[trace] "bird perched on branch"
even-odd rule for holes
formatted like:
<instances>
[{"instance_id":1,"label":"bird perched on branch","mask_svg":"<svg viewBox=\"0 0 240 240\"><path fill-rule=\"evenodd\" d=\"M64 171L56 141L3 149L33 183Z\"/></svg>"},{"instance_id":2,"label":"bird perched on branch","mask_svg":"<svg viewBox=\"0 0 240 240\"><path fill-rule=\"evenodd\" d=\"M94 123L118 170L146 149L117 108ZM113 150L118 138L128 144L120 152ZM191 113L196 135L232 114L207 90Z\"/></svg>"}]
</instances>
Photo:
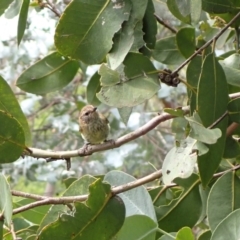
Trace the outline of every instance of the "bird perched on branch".
<instances>
[{"instance_id":1,"label":"bird perched on branch","mask_svg":"<svg viewBox=\"0 0 240 240\"><path fill-rule=\"evenodd\" d=\"M91 144L99 144L107 140L107 138L110 129L107 118L97 111L97 108L91 105L85 105L87 106L83 107L79 115L79 122L80 130L79 130L84 140Z\"/></svg>"}]
</instances>

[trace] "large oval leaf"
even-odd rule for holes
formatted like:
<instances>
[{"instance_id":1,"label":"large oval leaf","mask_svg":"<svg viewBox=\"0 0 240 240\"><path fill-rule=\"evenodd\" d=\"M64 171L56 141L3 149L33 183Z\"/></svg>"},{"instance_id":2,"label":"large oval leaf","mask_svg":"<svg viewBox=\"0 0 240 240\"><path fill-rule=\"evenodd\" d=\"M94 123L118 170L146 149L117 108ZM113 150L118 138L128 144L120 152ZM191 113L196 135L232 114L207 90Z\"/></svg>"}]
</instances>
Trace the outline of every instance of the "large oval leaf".
<instances>
[{"instance_id":1,"label":"large oval leaf","mask_svg":"<svg viewBox=\"0 0 240 240\"><path fill-rule=\"evenodd\" d=\"M137 105L152 97L160 88L159 83L157 76L156 70L151 61L146 57L141 54L137 53L129 53L123 62L125 66L124 71L125 75L118 84L107 86L106 85L107 76L109 78L108 82L116 83L116 76L114 82L109 71L105 71L105 76L103 72L100 72L101 76L101 79L105 79L104 80L101 85L103 86L97 96L100 101L110 106L113 106L118 108L127 107L132 107Z\"/></svg>"},{"instance_id":2,"label":"large oval leaf","mask_svg":"<svg viewBox=\"0 0 240 240\"><path fill-rule=\"evenodd\" d=\"M74 214L61 214L58 220L47 226L43 228L42 232L40 234L39 239L69 239L76 240L97 239L102 240L107 239L111 239L115 236L122 226L124 222L125 216L125 208L123 203L121 199L116 196L112 197L110 186L109 184L103 183L99 179L90 185L89 190L90 194L86 203L75 203L75 210Z\"/></svg>"},{"instance_id":3,"label":"large oval leaf","mask_svg":"<svg viewBox=\"0 0 240 240\"><path fill-rule=\"evenodd\" d=\"M65 10L60 19L55 32L55 44L60 53L66 56L70 56L72 58L80 60L88 64L95 64L101 62L112 47L112 39L115 33L121 28L121 24L128 19L130 15L131 5L130 0L118 0L114 1L108 0L87 0L89 1L81 0L73 0Z\"/></svg>"},{"instance_id":4,"label":"large oval leaf","mask_svg":"<svg viewBox=\"0 0 240 240\"><path fill-rule=\"evenodd\" d=\"M41 60L37 62L21 74L17 81L17 86L23 90L31 93L38 94L43 94L62 89L65 86L73 79L77 72L79 68L78 62L69 59L62 56L58 52L54 52Z\"/></svg>"},{"instance_id":5,"label":"large oval leaf","mask_svg":"<svg viewBox=\"0 0 240 240\"><path fill-rule=\"evenodd\" d=\"M208 127L221 117L226 111L228 103L228 88L225 75L223 70L221 66L213 54L209 54L204 61L198 87L197 106L198 112L204 126ZM198 162L199 170L203 186L207 185L221 162L224 150L226 131L228 121L228 117L223 118L215 127L220 129L222 132L222 136L218 139L217 143L213 145L209 145L209 151L205 154L198 157Z\"/></svg>"},{"instance_id":6,"label":"large oval leaf","mask_svg":"<svg viewBox=\"0 0 240 240\"><path fill-rule=\"evenodd\" d=\"M160 62L164 63L165 64L176 65L180 64L185 60L184 58L179 51L176 45L175 38L176 37L166 37L168 38L159 39L161 40L157 41L155 47L153 51L153 58Z\"/></svg>"},{"instance_id":7,"label":"large oval leaf","mask_svg":"<svg viewBox=\"0 0 240 240\"><path fill-rule=\"evenodd\" d=\"M14 117L15 117L20 124L24 131L25 139L25 145L30 145L31 143L31 135L27 120L24 114L23 113L21 108L10 87L4 79L0 76L0 88L1 92L0 97L0 110L6 111L7 112Z\"/></svg>"},{"instance_id":8,"label":"large oval leaf","mask_svg":"<svg viewBox=\"0 0 240 240\"><path fill-rule=\"evenodd\" d=\"M25 147L25 142L24 133L22 128L19 122L12 116L6 112L0 110L0 122L2 127L0 129L0 163L9 163L14 161L18 159L21 155Z\"/></svg>"},{"instance_id":9,"label":"large oval leaf","mask_svg":"<svg viewBox=\"0 0 240 240\"><path fill-rule=\"evenodd\" d=\"M145 215L152 219L152 220L156 222L156 217L153 205L152 204L151 198L149 194L146 189L142 186L138 187L130 190L119 194L119 195L122 199L125 205L126 209L126 217L136 215ZM108 182L113 186L119 186L123 184L126 184L135 180L137 180L135 178L123 172L117 171L111 171L105 175L104 180Z\"/></svg>"},{"instance_id":10,"label":"large oval leaf","mask_svg":"<svg viewBox=\"0 0 240 240\"><path fill-rule=\"evenodd\" d=\"M1 0L0 3L0 14L1 16L4 12L9 6L13 1L14 0Z\"/></svg>"},{"instance_id":11,"label":"large oval leaf","mask_svg":"<svg viewBox=\"0 0 240 240\"><path fill-rule=\"evenodd\" d=\"M239 178L235 175L235 172L228 172L216 181L211 190L209 194L207 208L207 214L210 228L213 232L219 223L229 214L234 210L240 208L240 200L239 202L240 196L240 182ZM221 209L221 211L218 210Z\"/></svg>"}]
</instances>

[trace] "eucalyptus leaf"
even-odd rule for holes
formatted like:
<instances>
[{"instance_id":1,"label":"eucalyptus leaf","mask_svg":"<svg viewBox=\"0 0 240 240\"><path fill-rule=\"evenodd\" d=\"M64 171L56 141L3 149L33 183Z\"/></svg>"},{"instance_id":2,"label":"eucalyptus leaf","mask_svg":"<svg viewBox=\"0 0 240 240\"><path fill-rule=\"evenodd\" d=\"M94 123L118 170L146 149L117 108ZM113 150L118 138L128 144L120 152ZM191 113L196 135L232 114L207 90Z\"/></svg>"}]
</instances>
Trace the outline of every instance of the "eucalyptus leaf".
<instances>
[{"instance_id":1,"label":"eucalyptus leaf","mask_svg":"<svg viewBox=\"0 0 240 240\"><path fill-rule=\"evenodd\" d=\"M122 107L124 108L118 108L118 111L121 118L124 124L127 126L128 121L130 116L132 112L132 108L126 107Z\"/></svg>"},{"instance_id":2,"label":"eucalyptus leaf","mask_svg":"<svg viewBox=\"0 0 240 240\"><path fill-rule=\"evenodd\" d=\"M87 64L96 64L101 62L112 47L112 39L115 33L121 28L121 24L129 19L131 8L131 0L117 0L113 1L105 0L98 0L96 5L96 0L88 0L87 2L84 0L73 0L67 7L61 17L57 26L55 34L55 43L56 47L60 53L66 56L69 56L74 59L80 60Z\"/></svg>"},{"instance_id":3,"label":"eucalyptus leaf","mask_svg":"<svg viewBox=\"0 0 240 240\"><path fill-rule=\"evenodd\" d=\"M173 147L167 154L164 160L162 168L162 176L164 184L168 185L172 183L174 179L179 177L182 178L187 178L193 173L197 158L196 154L192 154L192 152L193 148L196 143L196 140L188 137L187 139L181 142L179 147Z\"/></svg>"},{"instance_id":4,"label":"eucalyptus leaf","mask_svg":"<svg viewBox=\"0 0 240 240\"><path fill-rule=\"evenodd\" d=\"M166 37L168 38L164 38L156 42L155 47L152 54L153 58L158 61L165 64L173 65L177 65L182 63L185 59L179 51L176 45L175 38L176 37Z\"/></svg>"},{"instance_id":5,"label":"eucalyptus leaf","mask_svg":"<svg viewBox=\"0 0 240 240\"><path fill-rule=\"evenodd\" d=\"M1 0L0 3L0 17L9 6L13 1L14 0Z\"/></svg>"},{"instance_id":6,"label":"eucalyptus leaf","mask_svg":"<svg viewBox=\"0 0 240 240\"><path fill-rule=\"evenodd\" d=\"M2 110L7 112L15 118L17 119L21 126L24 131L25 143L25 145L29 146L31 143L31 135L29 126L26 118L12 90L6 81L0 76L0 87L1 91L0 98L0 110Z\"/></svg>"},{"instance_id":7,"label":"eucalyptus leaf","mask_svg":"<svg viewBox=\"0 0 240 240\"><path fill-rule=\"evenodd\" d=\"M22 5L20 11L18 23L18 35L17 33L18 45L19 45L21 41L25 31L27 21L28 11L30 0L23 0Z\"/></svg>"},{"instance_id":8,"label":"eucalyptus leaf","mask_svg":"<svg viewBox=\"0 0 240 240\"><path fill-rule=\"evenodd\" d=\"M2 126L5 126L1 128L0 129L0 156L1 156L0 160L0 164L13 162L14 161L18 159L21 155L22 154L25 147L25 140L24 133L23 129L18 121L11 115L4 111L0 110L0 121Z\"/></svg>"},{"instance_id":9,"label":"eucalyptus leaf","mask_svg":"<svg viewBox=\"0 0 240 240\"><path fill-rule=\"evenodd\" d=\"M88 83L86 91L87 102L92 105L96 106L100 104L101 103L98 98L97 99L96 93L100 91L101 88L100 83L100 76L97 71L91 78Z\"/></svg>"},{"instance_id":10,"label":"eucalyptus leaf","mask_svg":"<svg viewBox=\"0 0 240 240\"><path fill-rule=\"evenodd\" d=\"M100 83L101 81L101 86L110 86L115 85L120 82L120 76L118 72L111 69L107 66L105 65L107 64L102 64L99 69L99 71L98 72L100 76L101 74Z\"/></svg>"},{"instance_id":11,"label":"eucalyptus leaf","mask_svg":"<svg viewBox=\"0 0 240 240\"><path fill-rule=\"evenodd\" d=\"M19 77L17 81L17 86L23 90L32 93L39 94L43 94L59 90L66 86L70 82L72 81L77 72L79 68L78 62L64 57L56 52L54 52L37 62L22 73Z\"/></svg>"},{"instance_id":12,"label":"eucalyptus leaf","mask_svg":"<svg viewBox=\"0 0 240 240\"><path fill-rule=\"evenodd\" d=\"M8 183L6 178L1 172L0 174L0 184L1 188L0 201L0 212L1 216L3 214L5 220L5 224L9 227L11 226L12 214L12 195L10 189L9 183Z\"/></svg>"}]
</instances>

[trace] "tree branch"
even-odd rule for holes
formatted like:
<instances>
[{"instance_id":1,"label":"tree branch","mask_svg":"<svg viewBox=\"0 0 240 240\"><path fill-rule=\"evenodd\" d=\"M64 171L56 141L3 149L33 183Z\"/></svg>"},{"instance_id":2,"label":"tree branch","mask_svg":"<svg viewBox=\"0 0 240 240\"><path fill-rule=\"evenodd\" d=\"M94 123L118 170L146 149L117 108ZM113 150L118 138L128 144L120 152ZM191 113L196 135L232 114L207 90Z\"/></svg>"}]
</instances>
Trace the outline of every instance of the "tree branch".
<instances>
[{"instance_id":1,"label":"tree branch","mask_svg":"<svg viewBox=\"0 0 240 240\"><path fill-rule=\"evenodd\" d=\"M46 161L66 160L73 157L81 156L81 157L93 154L93 153L111 149L117 148L121 146L126 143L127 143L144 135L148 132L152 130L158 125L162 122L177 117L168 113L164 113L162 114L157 116L152 119L144 125L138 129L119 138L114 141L109 141L105 143L97 145L88 145L87 147L83 147L78 150L66 151L55 151L57 152L33 148L29 148L30 151L23 152L25 156L31 156L37 158L42 158L49 159ZM228 96L232 99L240 97L240 92L232 94ZM182 108L184 115L188 114L189 112L189 106L185 106L187 107L182 107Z\"/></svg>"},{"instance_id":2,"label":"tree branch","mask_svg":"<svg viewBox=\"0 0 240 240\"><path fill-rule=\"evenodd\" d=\"M171 26L161 19L158 15L154 13L154 15L158 23L159 23L168 29L173 33L176 34L177 32L177 30Z\"/></svg>"},{"instance_id":3,"label":"tree branch","mask_svg":"<svg viewBox=\"0 0 240 240\"><path fill-rule=\"evenodd\" d=\"M15 196L33 199L38 201L31 203L13 210L13 214L17 214L24 211L40 206L44 205L57 204L65 204L77 202L82 202L86 200L87 200L88 196L87 194L78 196L58 197L49 197L33 194L18 191L12 190L11 192L13 196ZM162 176L162 171L161 169L151 174L144 177L128 183L115 187L112 188L112 194L115 195L132 189L158 179ZM230 169L228 169L222 172L217 173L213 175L213 178L219 177L223 175L228 172L233 171L240 169L240 165L237 165ZM176 186L175 184L170 184L169 186L167 185L163 188L165 189ZM0 215L0 219L2 219L4 215ZM161 193L163 192L162 190Z\"/></svg>"},{"instance_id":4,"label":"tree branch","mask_svg":"<svg viewBox=\"0 0 240 240\"><path fill-rule=\"evenodd\" d=\"M221 29L219 33L207 42L201 47L193 54L186 60L175 70L170 74L173 76L177 73L186 65L198 54L207 47L213 42L217 41L217 40L228 28L229 26L230 28L231 24L235 22L240 15L240 12L236 14L232 19L225 27Z\"/></svg>"}]
</instances>

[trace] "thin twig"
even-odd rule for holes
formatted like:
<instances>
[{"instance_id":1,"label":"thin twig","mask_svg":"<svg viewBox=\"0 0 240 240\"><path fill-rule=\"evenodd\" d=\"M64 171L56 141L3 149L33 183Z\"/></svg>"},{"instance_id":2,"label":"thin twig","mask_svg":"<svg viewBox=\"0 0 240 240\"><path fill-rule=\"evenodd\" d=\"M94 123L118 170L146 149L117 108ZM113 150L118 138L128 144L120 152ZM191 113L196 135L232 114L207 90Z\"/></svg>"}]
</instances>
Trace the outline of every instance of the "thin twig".
<instances>
[{"instance_id":1,"label":"thin twig","mask_svg":"<svg viewBox=\"0 0 240 240\"><path fill-rule=\"evenodd\" d=\"M228 28L233 22L237 20L237 19L240 15L240 12L234 16L232 19L225 27L221 29L219 33L207 42L201 47L193 54L186 60L175 70L170 74L173 76L177 73L186 65L198 54L207 47L213 42L217 40Z\"/></svg>"},{"instance_id":2,"label":"thin twig","mask_svg":"<svg viewBox=\"0 0 240 240\"><path fill-rule=\"evenodd\" d=\"M154 12L154 15L158 23L159 23L168 29L173 33L176 34L177 32L177 30L176 29L165 22L156 14Z\"/></svg>"},{"instance_id":3,"label":"thin twig","mask_svg":"<svg viewBox=\"0 0 240 240\"><path fill-rule=\"evenodd\" d=\"M54 13L55 13L56 16L60 18L61 16L61 15L57 9L56 9L55 5L48 0L46 0L46 3L41 3L40 5L41 7L45 7L49 9Z\"/></svg>"},{"instance_id":4,"label":"thin twig","mask_svg":"<svg viewBox=\"0 0 240 240\"><path fill-rule=\"evenodd\" d=\"M226 111L223 115L218 118L215 122L211 124L208 128L211 129L214 127L220 122L228 115L228 111Z\"/></svg>"}]
</instances>

